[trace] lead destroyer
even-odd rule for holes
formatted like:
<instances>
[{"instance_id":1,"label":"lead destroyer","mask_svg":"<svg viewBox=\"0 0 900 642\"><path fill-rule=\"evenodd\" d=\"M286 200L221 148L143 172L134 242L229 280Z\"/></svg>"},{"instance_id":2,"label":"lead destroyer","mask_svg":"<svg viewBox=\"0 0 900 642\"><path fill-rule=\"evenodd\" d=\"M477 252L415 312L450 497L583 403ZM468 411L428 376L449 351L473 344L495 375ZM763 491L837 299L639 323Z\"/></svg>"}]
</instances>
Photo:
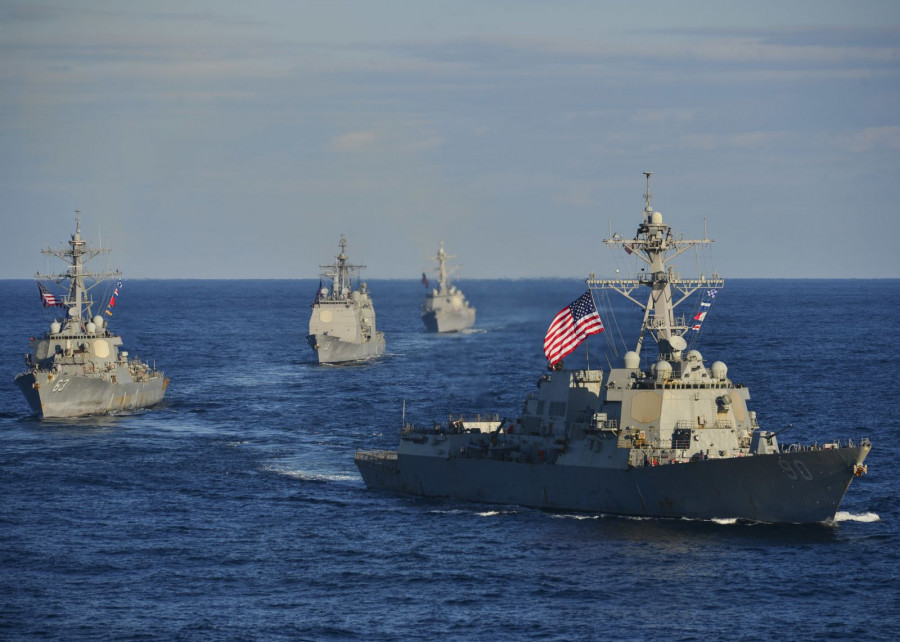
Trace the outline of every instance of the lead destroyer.
<instances>
[{"instance_id":1,"label":"lead destroyer","mask_svg":"<svg viewBox=\"0 0 900 642\"><path fill-rule=\"evenodd\" d=\"M316 352L319 363L330 364L365 361L382 355L385 349L384 334L375 329L375 311L365 283L361 284L359 290L353 290L349 272L365 267L361 265L351 265L346 254L346 241L342 234L339 242L341 250L332 266L320 266L324 271L321 276L332 279L332 290L320 286L313 303L309 326L308 343Z\"/></svg>"},{"instance_id":2,"label":"lead destroyer","mask_svg":"<svg viewBox=\"0 0 900 642\"><path fill-rule=\"evenodd\" d=\"M474 325L476 313L476 309L470 306L464 295L456 286L448 285L448 276L446 268L446 259L451 257L447 255L441 242L436 258L438 266L438 287L430 291L425 297L423 308L422 320L428 332L444 333L449 332L456 332L468 329Z\"/></svg>"},{"instance_id":3,"label":"lead destroyer","mask_svg":"<svg viewBox=\"0 0 900 642\"><path fill-rule=\"evenodd\" d=\"M623 365L609 370L552 368L538 380L538 390L525 399L522 415L514 421L472 422L458 420L426 430L404 425L398 451L358 451L355 461L368 487L418 495L551 509L642 516L703 519L730 518L763 522L813 523L832 520L853 478L866 473L865 459L871 447L868 440L812 446L780 447L775 433L759 427L755 413L747 408L748 389L729 380L726 365L718 360L707 367L699 351L689 350L684 336L695 326L673 311L699 289L707 292L725 285L720 278L681 279L668 262L691 247L708 244L711 240L683 240L651 209L648 172L647 182L646 206L635 237L627 240L615 234L604 242L638 256L648 266L634 279L586 280L591 289L613 290L644 309L643 320L635 350L625 353ZM641 365L642 345L653 343L658 347L648 368ZM632 294L640 288L650 288L645 303Z\"/></svg>"},{"instance_id":4,"label":"lead destroyer","mask_svg":"<svg viewBox=\"0 0 900 642\"><path fill-rule=\"evenodd\" d=\"M88 272L84 266L91 258L110 251L90 248L80 234L80 216L76 214L76 228L68 242L68 248L42 250L42 254L55 256L67 262L66 273L36 275L45 305L54 305L65 309L65 319L51 321L49 332L31 340L32 353L25 356L27 371L17 374L15 382L24 394L32 410L41 417L56 418L99 415L148 407L161 401L169 382L163 373L137 359L128 359L128 353L119 349L122 344L121 336L111 333L103 316L92 314L94 302L89 293L104 281L122 276L119 272ZM68 293L58 299L42 285L41 280L53 280L59 283L68 282Z\"/></svg>"}]
</instances>

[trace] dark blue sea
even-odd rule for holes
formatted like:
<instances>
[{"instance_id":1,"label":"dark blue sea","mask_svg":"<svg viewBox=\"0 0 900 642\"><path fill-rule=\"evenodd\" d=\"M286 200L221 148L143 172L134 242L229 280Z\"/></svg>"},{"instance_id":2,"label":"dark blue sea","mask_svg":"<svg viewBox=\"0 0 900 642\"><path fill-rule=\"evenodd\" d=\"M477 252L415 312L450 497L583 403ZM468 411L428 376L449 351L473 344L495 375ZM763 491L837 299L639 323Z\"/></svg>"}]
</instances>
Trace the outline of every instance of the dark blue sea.
<instances>
[{"instance_id":1,"label":"dark blue sea","mask_svg":"<svg viewBox=\"0 0 900 642\"><path fill-rule=\"evenodd\" d=\"M762 426L783 432L782 444L870 437L869 475L853 482L834 525L790 526L627 518L420 499L366 490L352 462L355 450L396 447L405 402L407 420L424 425L454 413L516 415L544 368L542 338L552 317L586 289L579 280L463 281L461 286L478 310L477 331L451 336L426 335L418 315L424 288L416 281L368 281L389 353L374 364L339 367L318 366L304 338L317 281L133 281L125 282L112 323L131 354L153 362L172 379L163 405L131 415L64 421L35 420L13 382L31 337L50 323L32 281L0 281L0 637L4 640L846 640L895 640L900 612L900 483L893 455L899 452L900 280L731 280L720 290L696 345L708 363L719 359L728 365L730 379L747 384ZM622 307L618 322L607 316L608 335L633 341L634 311ZM588 339L591 364L605 366L607 346L602 337ZM588 359L582 347L566 361L575 366Z\"/></svg>"}]
</instances>

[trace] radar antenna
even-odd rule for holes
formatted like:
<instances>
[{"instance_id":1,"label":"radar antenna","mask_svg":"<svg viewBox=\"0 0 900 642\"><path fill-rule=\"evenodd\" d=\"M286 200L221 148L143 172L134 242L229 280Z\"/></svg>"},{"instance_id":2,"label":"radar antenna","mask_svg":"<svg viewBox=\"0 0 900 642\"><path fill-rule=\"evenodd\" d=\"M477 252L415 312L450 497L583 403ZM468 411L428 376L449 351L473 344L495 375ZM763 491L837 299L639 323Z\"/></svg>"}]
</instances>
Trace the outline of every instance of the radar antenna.
<instances>
[{"instance_id":1,"label":"radar antenna","mask_svg":"<svg viewBox=\"0 0 900 642\"><path fill-rule=\"evenodd\" d=\"M661 213L652 211L650 185L651 171L645 171L647 186L643 219L633 239L627 240L616 233L604 240L605 245L622 247L627 253L647 264L635 278L596 279L592 276L586 280L590 289L609 289L614 290L644 310L644 319L634 352L640 353L645 335L651 336L658 346L663 358L678 358L687 343L682 337L695 326L682 316L675 317L674 310L699 289L713 289L723 287L725 282L714 273L711 279L702 274L697 278L683 278L675 271L671 261L690 248L707 246L713 242L706 237L706 229L703 239L689 240L675 234L669 225L665 223ZM641 287L648 287L650 291L646 301L640 301L635 293Z\"/></svg>"},{"instance_id":2,"label":"radar antenna","mask_svg":"<svg viewBox=\"0 0 900 642\"><path fill-rule=\"evenodd\" d=\"M652 209L651 202L652 194L650 191L650 179L653 173L652 171L646 171L642 173L646 176L646 181L647 185L645 195L644 193L645 201L645 213L644 217L646 223L648 221L652 213Z\"/></svg>"}]
</instances>

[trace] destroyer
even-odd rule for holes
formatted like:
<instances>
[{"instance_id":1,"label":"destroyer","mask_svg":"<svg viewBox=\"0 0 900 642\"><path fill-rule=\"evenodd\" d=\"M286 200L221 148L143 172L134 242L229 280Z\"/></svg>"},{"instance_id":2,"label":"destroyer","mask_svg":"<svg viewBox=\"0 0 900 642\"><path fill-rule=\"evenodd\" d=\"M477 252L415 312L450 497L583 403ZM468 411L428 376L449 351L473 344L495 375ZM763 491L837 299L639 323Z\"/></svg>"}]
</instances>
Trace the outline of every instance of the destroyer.
<instances>
[{"instance_id":1,"label":"destroyer","mask_svg":"<svg viewBox=\"0 0 900 642\"><path fill-rule=\"evenodd\" d=\"M707 367L699 351L689 349L686 338L707 311L699 304L693 316L675 316L675 308L702 291L701 303L725 283L718 278L681 279L668 262L691 247L709 244L710 240L683 240L650 205L648 172L646 206L635 237L627 240L615 234L604 243L622 248L647 264L636 278L587 279L590 290L613 290L644 310L636 349L625 353L622 367L565 370L558 361L538 380L538 390L525 399L522 415L514 421L472 422L457 420L425 430L405 424L398 451L358 451L355 461L368 487L418 495L566 510L641 516L810 523L832 520L853 478L867 472L863 463L871 447L868 440L812 446L780 447L775 432L761 428L748 406L748 388L730 381L726 365L718 360ZM657 346L648 366L641 364L644 344ZM583 320L576 301L571 318L575 331ZM650 289L646 299L638 299L637 290ZM594 311L590 293L583 304Z\"/></svg>"},{"instance_id":2,"label":"destroyer","mask_svg":"<svg viewBox=\"0 0 900 642\"><path fill-rule=\"evenodd\" d=\"M140 360L128 358L128 353L119 349L123 339L110 331L103 316L92 313L94 303L90 293L103 282L122 276L119 272L87 272L84 265L93 258L110 250L90 248L80 234L80 215L76 212L76 227L66 248L41 250L43 254L55 256L67 262L66 273L36 275L44 305L60 307L65 311L65 319L51 321L49 332L31 340L32 353L24 356L28 370L17 375L15 381L35 413L45 418L96 415L148 407L162 400L169 381L161 372ZM57 297L44 286L43 280L52 280L60 284L67 284L67 294Z\"/></svg>"},{"instance_id":3,"label":"destroyer","mask_svg":"<svg viewBox=\"0 0 900 642\"><path fill-rule=\"evenodd\" d=\"M384 334L375 329L375 311L365 283L361 283L359 290L353 290L350 272L366 267L347 263L346 241L342 234L340 241L340 252L332 266L320 266L324 271L322 276L333 280L330 293L327 287L320 286L313 303L309 326L308 343L316 351L319 363L328 364L362 361L380 356L385 350Z\"/></svg>"},{"instance_id":4,"label":"destroyer","mask_svg":"<svg viewBox=\"0 0 900 642\"><path fill-rule=\"evenodd\" d=\"M449 278L446 267L446 259L454 257L446 255L442 241L435 259L438 265L438 287L427 294L424 301L422 319L428 332L458 332L472 327L475 321L476 311L469 303L462 292L456 286L448 285ZM423 273L423 280L427 287L427 280Z\"/></svg>"}]
</instances>

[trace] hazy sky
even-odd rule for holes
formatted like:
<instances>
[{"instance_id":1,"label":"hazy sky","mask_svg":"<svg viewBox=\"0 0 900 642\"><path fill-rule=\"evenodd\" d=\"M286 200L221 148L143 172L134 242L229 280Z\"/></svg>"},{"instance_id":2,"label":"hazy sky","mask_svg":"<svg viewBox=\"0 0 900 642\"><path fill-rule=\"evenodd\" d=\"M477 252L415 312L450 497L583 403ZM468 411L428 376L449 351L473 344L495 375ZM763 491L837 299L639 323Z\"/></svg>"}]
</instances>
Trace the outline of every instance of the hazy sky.
<instances>
[{"instance_id":1,"label":"hazy sky","mask_svg":"<svg viewBox=\"0 0 900 642\"><path fill-rule=\"evenodd\" d=\"M112 245L115 265L131 278L316 278L319 264L333 261L340 233L347 236L350 260L368 265L364 278L417 278L442 240L461 265L460 278L586 276L607 274L620 261L600 243L610 229L631 237L643 209L644 170L653 170L654 207L688 237L702 236L706 218L713 264L725 277L900 277L900 257L895 240L900 218L900 3L895 0L604 2L595 0L527 1L79 1L0 0L0 278L27 278L48 265L39 248L59 245L73 229L75 209L81 209L84 234Z\"/></svg>"}]
</instances>

